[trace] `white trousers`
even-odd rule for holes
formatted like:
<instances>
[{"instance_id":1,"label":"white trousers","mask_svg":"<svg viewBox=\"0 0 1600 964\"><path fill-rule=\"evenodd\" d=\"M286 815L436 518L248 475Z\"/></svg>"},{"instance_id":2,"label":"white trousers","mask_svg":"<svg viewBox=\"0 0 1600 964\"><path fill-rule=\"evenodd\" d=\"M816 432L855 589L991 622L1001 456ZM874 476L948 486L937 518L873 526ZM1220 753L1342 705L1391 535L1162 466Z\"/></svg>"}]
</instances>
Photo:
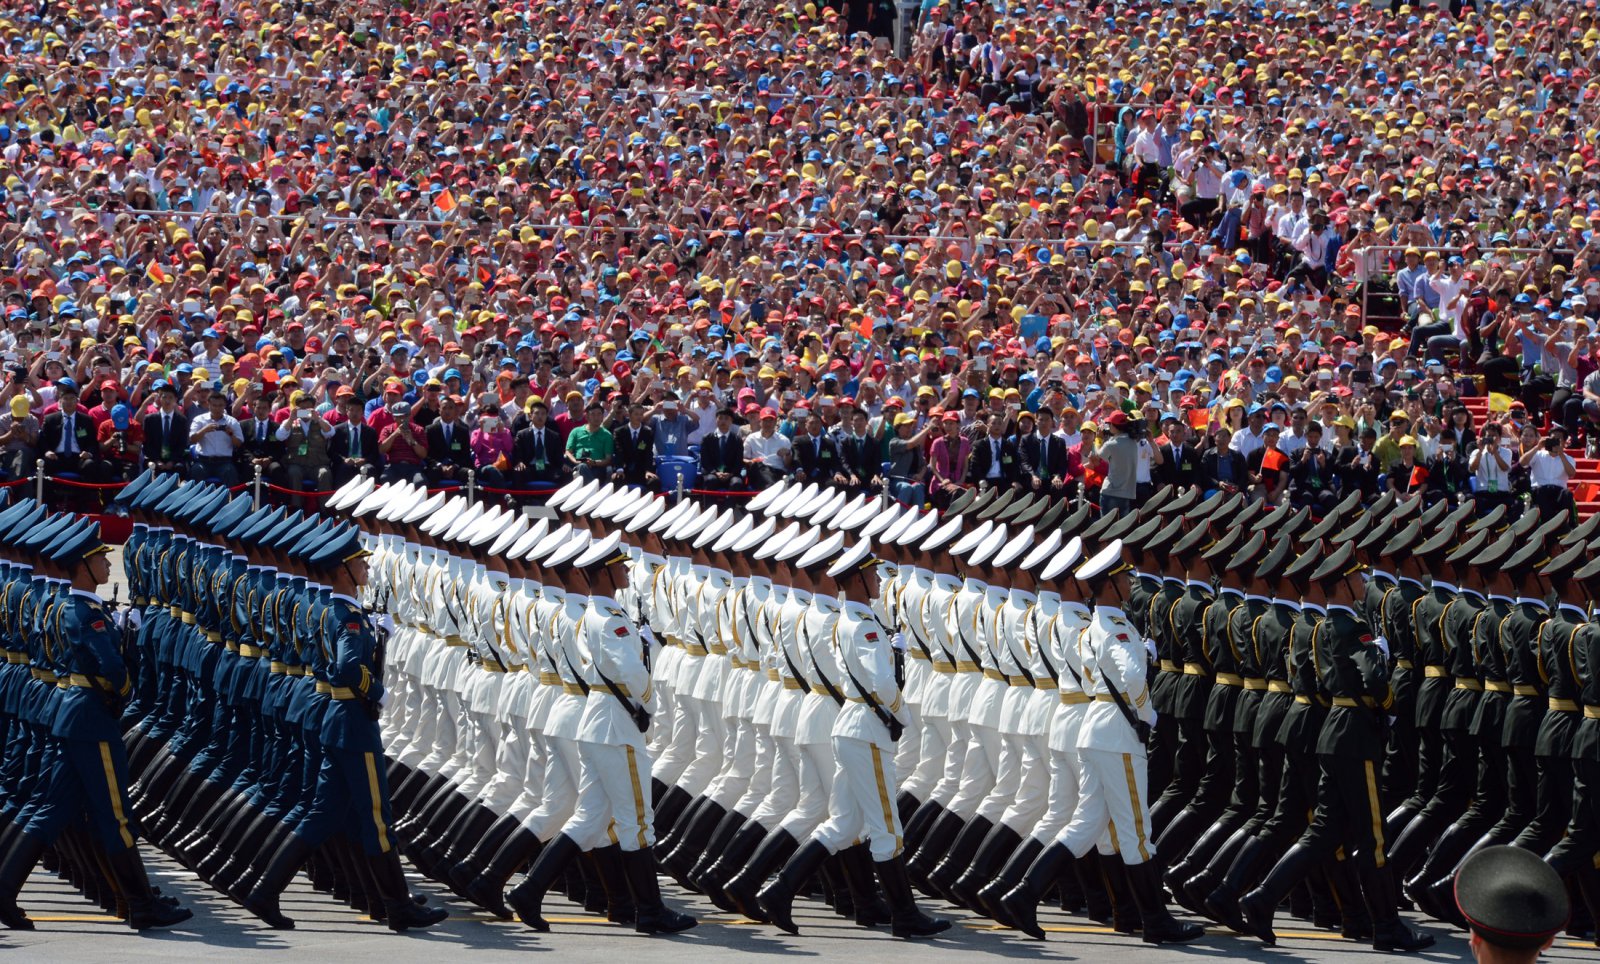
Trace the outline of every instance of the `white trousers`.
<instances>
[{"instance_id":1,"label":"white trousers","mask_svg":"<svg viewBox=\"0 0 1600 964\"><path fill-rule=\"evenodd\" d=\"M996 728L968 723L968 741L967 741L960 766L959 785L947 808L969 822L977 813L978 809L995 787L1002 748L1002 737Z\"/></svg>"},{"instance_id":2,"label":"white trousers","mask_svg":"<svg viewBox=\"0 0 1600 964\"><path fill-rule=\"evenodd\" d=\"M1048 809L1051 784L1050 766L1046 756L1046 742L1044 736L1023 736L1015 738L1019 768L1019 777L999 822L1023 833L1038 823Z\"/></svg>"},{"instance_id":3,"label":"white trousers","mask_svg":"<svg viewBox=\"0 0 1600 964\"><path fill-rule=\"evenodd\" d=\"M951 740L951 725L948 719L941 717L920 717L921 727L919 756L914 771L896 770L905 776L900 789L922 803L932 798L943 774Z\"/></svg>"},{"instance_id":4,"label":"white trousers","mask_svg":"<svg viewBox=\"0 0 1600 964\"><path fill-rule=\"evenodd\" d=\"M643 850L654 845L653 814L650 793L651 772L648 752L644 747L584 742L578 744L579 769L577 809L562 831L587 851L616 842L624 852Z\"/></svg>"},{"instance_id":5,"label":"white trousers","mask_svg":"<svg viewBox=\"0 0 1600 964\"><path fill-rule=\"evenodd\" d=\"M547 737L545 739L546 752L541 797L537 808L523 822L523 826L544 841L551 839L574 817L578 801L577 786L580 770L579 752L576 742L562 737Z\"/></svg>"},{"instance_id":6,"label":"white trousers","mask_svg":"<svg viewBox=\"0 0 1600 964\"><path fill-rule=\"evenodd\" d=\"M722 769L707 789L707 797L726 810L732 809L737 802L743 798L755 772L757 753L757 739L754 725L743 719L725 719L724 723L727 737L724 743L725 754Z\"/></svg>"},{"instance_id":7,"label":"white trousers","mask_svg":"<svg viewBox=\"0 0 1600 964\"><path fill-rule=\"evenodd\" d=\"M790 737L773 736L771 740L770 784L765 796L761 799L749 818L771 831L778 829L798 805L801 796L800 769L801 752Z\"/></svg>"},{"instance_id":8,"label":"white trousers","mask_svg":"<svg viewBox=\"0 0 1600 964\"><path fill-rule=\"evenodd\" d=\"M1077 807L1070 822L1057 838L1077 856L1085 855L1108 831L1125 864L1138 865L1151 859L1155 853L1155 844L1148 836L1149 821L1147 805L1147 762L1144 756L1092 749L1080 749L1082 780Z\"/></svg>"},{"instance_id":9,"label":"white trousers","mask_svg":"<svg viewBox=\"0 0 1600 964\"><path fill-rule=\"evenodd\" d=\"M837 767L832 745L824 743L797 744L798 778L799 793L795 804L788 814L782 816L780 827L798 841L807 840L828 817L833 782Z\"/></svg>"},{"instance_id":10,"label":"white trousers","mask_svg":"<svg viewBox=\"0 0 1600 964\"><path fill-rule=\"evenodd\" d=\"M886 861L898 855L902 848L902 830L890 789L896 786L894 752L865 741L835 736L832 746L836 764L828 818L816 831L813 839L821 842L834 854L865 838L875 862Z\"/></svg>"}]
</instances>

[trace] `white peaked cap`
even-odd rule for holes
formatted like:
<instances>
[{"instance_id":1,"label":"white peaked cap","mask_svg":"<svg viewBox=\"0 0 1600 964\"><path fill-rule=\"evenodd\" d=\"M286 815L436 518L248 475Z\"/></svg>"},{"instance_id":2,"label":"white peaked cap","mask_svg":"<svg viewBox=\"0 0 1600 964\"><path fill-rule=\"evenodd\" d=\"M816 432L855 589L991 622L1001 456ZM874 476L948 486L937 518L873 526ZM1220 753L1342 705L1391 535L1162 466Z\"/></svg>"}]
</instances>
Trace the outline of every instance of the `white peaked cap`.
<instances>
[{"instance_id":1,"label":"white peaked cap","mask_svg":"<svg viewBox=\"0 0 1600 964\"><path fill-rule=\"evenodd\" d=\"M764 543L776 530L776 520L769 516L757 524L753 524L747 532L736 540L732 545L733 551L740 553L747 553Z\"/></svg>"},{"instance_id":2,"label":"white peaked cap","mask_svg":"<svg viewBox=\"0 0 1600 964\"><path fill-rule=\"evenodd\" d=\"M529 528L530 522L529 517L520 512L515 512L509 521L509 525L504 526L490 547L488 551L491 556L500 556Z\"/></svg>"},{"instance_id":3,"label":"white peaked cap","mask_svg":"<svg viewBox=\"0 0 1600 964\"><path fill-rule=\"evenodd\" d=\"M836 557L844 546L844 532L835 532L825 537L820 539L800 555L796 565L806 569Z\"/></svg>"},{"instance_id":4,"label":"white peaked cap","mask_svg":"<svg viewBox=\"0 0 1600 964\"><path fill-rule=\"evenodd\" d=\"M746 508L753 512L761 512L789 488L790 482L786 479L780 479L777 483L759 493L746 503Z\"/></svg>"},{"instance_id":5,"label":"white peaked cap","mask_svg":"<svg viewBox=\"0 0 1600 964\"><path fill-rule=\"evenodd\" d=\"M1110 570L1121 559L1122 540L1114 539L1094 555L1085 561L1075 572L1075 577L1080 580L1088 580L1099 576Z\"/></svg>"},{"instance_id":6,"label":"white peaked cap","mask_svg":"<svg viewBox=\"0 0 1600 964\"><path fill-rule=\"evenodd\" d=\"M1021 562L1019 566L1024 569L1031 569L1037 567L1047 559L1061 546L1063 536L1060 529L1053 527L1044 539L1036 544Z\"/></svg>"}]
</instances>

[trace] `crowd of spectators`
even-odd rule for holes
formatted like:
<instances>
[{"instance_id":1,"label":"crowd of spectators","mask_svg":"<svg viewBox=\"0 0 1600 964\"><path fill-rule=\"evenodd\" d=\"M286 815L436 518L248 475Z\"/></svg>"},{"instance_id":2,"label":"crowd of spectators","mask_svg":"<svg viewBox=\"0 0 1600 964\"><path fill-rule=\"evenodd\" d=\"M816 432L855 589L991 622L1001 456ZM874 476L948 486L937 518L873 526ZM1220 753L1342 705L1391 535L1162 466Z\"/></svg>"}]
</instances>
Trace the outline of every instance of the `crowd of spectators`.
<instances>
[{"instance_id":1,"label":"crowd of spectators","mask_svg":"<svg viewBox=\"0 0 1600 964\"><path fill-rule=\"evenodd\" d=\"M892 22L885 5L638 0L634 3L119 2L6 5L0 12L0 257L4 257L0 445L8 475L113 484L143 463L239 485L261 473L298 501L359 473L535 492L576 473L640 485L750 491L787 476L936 503L966 484L1003 485L1126 505L1166 480L1316 506L1358 490L1564 509L1573 448L1600 446L1600 87L1595 3L1397 4L1238 1L1009 4L923 0L906 55L864 29ZM1486 424L1464 409L1467 395L1498 400Z\"/></svg>"}]
</instances>

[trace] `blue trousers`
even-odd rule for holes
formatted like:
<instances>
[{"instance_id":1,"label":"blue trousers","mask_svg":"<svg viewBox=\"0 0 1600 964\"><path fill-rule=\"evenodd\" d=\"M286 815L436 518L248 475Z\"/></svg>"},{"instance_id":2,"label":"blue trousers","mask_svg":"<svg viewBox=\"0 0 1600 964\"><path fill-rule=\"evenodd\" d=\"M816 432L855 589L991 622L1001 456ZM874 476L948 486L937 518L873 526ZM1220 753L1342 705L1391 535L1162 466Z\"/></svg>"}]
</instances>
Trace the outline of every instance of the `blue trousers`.
<instances>
[{"instance_id":1,"label":"blue trousers","mask_svg":"<svg viewBox=\"0 0 1600 964\"><path fill-rule=\"evenodd\" d=\"M81 811L86 814L91 832L108 852L115 853L135 846L135 836L126 789L129 779L125 749L119 740L58 739L57 749L42 776L39 804L29 815L26 831L46 841L54 841L69 821Z\"/></svg>"},{"instance_id":2,"label":"blue trousers","mask_svg":"<svg viewBox=\"0 0 1600 964\"><path fill-rule=\"evenodd\" d=\"M324 745L322 764L318 772L311 804L295 832L314 847L339 832L356 837L368 855L387 853L394 845L385 760L378 751L361 751Z\"/></svg>"}]
</instances>

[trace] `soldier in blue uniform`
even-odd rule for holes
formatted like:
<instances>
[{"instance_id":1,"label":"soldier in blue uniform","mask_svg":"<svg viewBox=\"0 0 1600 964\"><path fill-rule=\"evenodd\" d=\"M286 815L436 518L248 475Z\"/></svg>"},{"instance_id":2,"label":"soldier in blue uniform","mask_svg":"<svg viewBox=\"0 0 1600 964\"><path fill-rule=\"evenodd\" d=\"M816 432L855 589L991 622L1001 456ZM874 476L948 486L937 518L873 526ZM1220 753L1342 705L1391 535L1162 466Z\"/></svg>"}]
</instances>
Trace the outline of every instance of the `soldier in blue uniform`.
<instances>
[{"instance_id":1,"label":"soldier in blue uniform","mask_svg":"<svg viewBox=\"0 0 1600 964\"><path fill-rule=\"evenodd\" d=\"M35 607L30 615L37 630L36 647L31 650L36 681L44 683L49 675L56 690L50 728L55 750L40 777L35 796L38 804L8 837L0 869L0 919L10 927L30 926L15 902L17 892L41 854L81 812L86 816L92 841L101 851L109 880L125 904L128 924L136 929L172 926L189 919L193 914L161 898L150 885L137 845L127 794L128 765L117 715L131 688L114 618L94 589L110 579L108 548L100 541L96 522L73 523L69 522L41 554L59 574L51 600Z\"/></svg>"},{"instance_id":2,"label":"soldier in blue uniform","mask_svg":"<svg viewBox=\"0 0 1600 964\"><path fill-rule=\"evenodd\" d=\"M428 927L449 916L443 909L418 906L408 893L393 834L383 750L377 722L383 696L381 655L371 622L356 597L367 576L359 530L347 525L322 538L322 545L304 561L307 569L319 575L329 591L310 625L311 639L301 641L309 650L315 689L328 698L319 729L324 754L309 807L293 832L286 836L250 892L242 895L244 907L273 923L278 895L313 849L343 829L357 837L364 866L391 930Z\"/></svg>"}]
</instances>

